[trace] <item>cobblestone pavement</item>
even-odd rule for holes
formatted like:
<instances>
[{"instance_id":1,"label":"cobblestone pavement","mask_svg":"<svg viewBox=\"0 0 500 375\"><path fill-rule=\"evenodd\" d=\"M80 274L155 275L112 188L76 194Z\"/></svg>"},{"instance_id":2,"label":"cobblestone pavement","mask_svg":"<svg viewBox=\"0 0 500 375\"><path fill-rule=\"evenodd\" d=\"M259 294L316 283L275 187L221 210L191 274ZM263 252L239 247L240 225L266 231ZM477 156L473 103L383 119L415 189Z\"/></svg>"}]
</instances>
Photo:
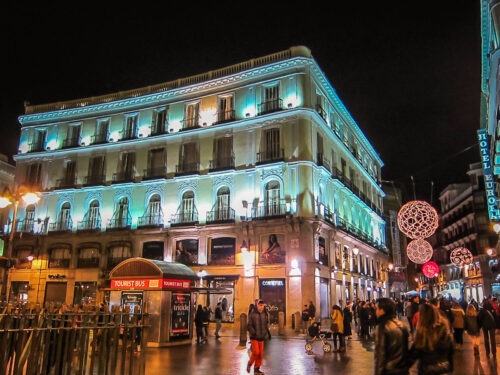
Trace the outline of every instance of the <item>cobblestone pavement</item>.
<instances>
[{"instance_id":1,"label":"cobblestone pavement","mask_svg":"<svg viewBox=\"0 0 500 375\"><path fill-rule=\"evenodd\" d=\"M275 336L265 344L264 362L261 368L268 375L342 374L371 375L373 371L373 341L366 341L358 340L354 335L352 340L347 340L347 353L323 353L321 343L313 343L313 354L309 355L304 351L305 337L279 337ZM237 337L223 337L217 340L211 335L207 344L164 348L148 348L146 374L229 374L247 374L246 369L248 358L248 347L239 347L239 341ZM465 342L463 351L455 352L455 375L489 375L498 374L500 369L498 363L491 358L486 357L483 345L480 350L480 361L475 358L470 340L464 334ZM411 375L417 374L414 366ZM500 343L498 335L496 343Z\"/></svg>"}]
</instances>

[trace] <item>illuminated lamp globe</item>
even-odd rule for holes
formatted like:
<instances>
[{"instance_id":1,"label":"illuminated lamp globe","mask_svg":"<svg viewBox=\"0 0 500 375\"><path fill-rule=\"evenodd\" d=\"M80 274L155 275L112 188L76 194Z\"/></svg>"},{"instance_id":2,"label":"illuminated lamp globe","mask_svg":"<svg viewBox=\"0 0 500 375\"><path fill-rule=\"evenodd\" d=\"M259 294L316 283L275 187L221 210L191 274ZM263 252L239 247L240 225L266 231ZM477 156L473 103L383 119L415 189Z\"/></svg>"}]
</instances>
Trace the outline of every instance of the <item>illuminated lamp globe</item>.
<instances>
[{"instance_id":1,"label":"illuminated lamp globe","mask_svg":"<svg viewBox=\"0 0 500 375\"><path fill-rule=\"evenodd\" d=\"M500 232L500 223L496 223L495 225L494 223L493 229L498 235Z\"/></svg>"},{"instance_id":2,"label":"illuminated lamp globe","mask_svg":"<svg viewBox=\"0 0 500 375\"><path fill-rule=\"evenodd\" d=\"M467 249L463 247L458 247L453 250L450 255L450 260L454 265L458 267L462 267L471 264L473 261L473 256L471 252Z\"/></svg>"},{"instance_id":3,"label":"illuminated lamp globe","mask_svg":"<svg viewBox=\"0 0 500 375\"><path fill-rule=\"evenodd\" d=\"M439 268L438 264L432 261L429 261L422 266L422 272L425 276L430 278L437 277L437 276L439 273Z\"/></svg>"},{"instance_id":4,"label":"illuminated lamp globe","mask_svg":"<svg viewBox=\"0 0 500 375\"><path fill-rule=\"evenodd\" d=\"M433 250L432 245L428 242L422 239L417 239L410 242L407 247L407 255L409 259L413 262L417 264L422 264L426 263L431 260L433 254Z\"/></svg>"},{"instance_id":5,"label":"illuminated lamp globe","mask_svg":"<svg viewBox=\"0 0 500 375\"><path fill-rule=\"evenodd\" d=\"M436 230L438 226L438 214L435 208L426 202L422 201L410 201L401 207L398 213L398 226L401 232L402 232L408 237L414 239L430 237Z\"/></svg>"},{"instance_id":6,"label":"illuminated lamp globe","mask_svg":"<svg viewBox=\"0 0 500 375\"><path fill-rule=\"evenodd\" d=\"M4 208L10 205L11 203L9 199L5 197L0 197L0 208Z\"/></svg>"},{"instance_id":7,"label":"illuminated lamp globe","mask_svg":"<svg viewBox=\"0 0 500 375\"><path fill-rule=\"evenodd\" d=\"M39 195L35 193L26 193L26 194L22 196L23 201L28 205L37 204L40 199Z\"/></svg>"},{"instance_id":8,"label":"illuminated lamp globe","mask_svg":"<svg viewBox=\"0 0 500 375\"><path fill-rule=\"evenodd\" d=\"M358 255L359 251L360 250L356 247L353 248L353 253L354 255Z\"/></svg>"}]
</instances>

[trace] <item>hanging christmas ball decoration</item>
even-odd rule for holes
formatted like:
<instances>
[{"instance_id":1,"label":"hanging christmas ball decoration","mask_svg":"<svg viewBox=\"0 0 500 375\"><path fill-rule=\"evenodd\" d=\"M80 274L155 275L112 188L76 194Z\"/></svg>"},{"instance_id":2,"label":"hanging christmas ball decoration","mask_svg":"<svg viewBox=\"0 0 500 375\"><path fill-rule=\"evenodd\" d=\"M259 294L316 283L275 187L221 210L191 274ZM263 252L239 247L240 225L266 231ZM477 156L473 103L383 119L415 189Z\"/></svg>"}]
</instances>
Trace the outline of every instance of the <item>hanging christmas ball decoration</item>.
<instances>
[{"instance_id":1,"label":"hanging christmas ball decoration","mask_svg":"<svg viewBox=\"0 0 500 375\"><path fill-rule=\"evenodd\" d=\"M430 243L422 239L417 239L410 242L407 247L407 255L410 260L415 263L419 264L423 264L431 260L433 253L433 249Z\"/></svg>"},{"instance_id":2,"label":"hanging christmas ball decoration","mask_svg":"<svg viewBox=\"0 0 500 375\"><path fill-rule=\"evenodd\" d=\"M451 252L450 256L450 260L454 265L458 267L462 267L471 264L473 261L473 256L471 252L467 249L463 247L458 247L460 248L456 248Z\"/></svg>"},{"instance_id":3,"label":"hanging christmas ball decoration","mask_svg":"<svg viewBox=\"0 0 500 375\"><path fill-rule=\"evenodd\" d=\"M422 201L410 201L401 207L398 213L398 226L401 232L402 232L408 237L414 239L430 237L436 230L438 226L438 214L435 208L426 202Z\"/></svg>"},{"instance_id":4,"label":"hanging christmas ball decoration","mask_svg":"<svg viewBox=\"0 0 500 375\"><path fill-rule=\"evenodd\" d=\"M423 263L422 270L423 274L428 277L431 278L437 277L439 274L439 268L438 264L432 261L430 261L424 264Z\"/></svg>"}]
</instances>

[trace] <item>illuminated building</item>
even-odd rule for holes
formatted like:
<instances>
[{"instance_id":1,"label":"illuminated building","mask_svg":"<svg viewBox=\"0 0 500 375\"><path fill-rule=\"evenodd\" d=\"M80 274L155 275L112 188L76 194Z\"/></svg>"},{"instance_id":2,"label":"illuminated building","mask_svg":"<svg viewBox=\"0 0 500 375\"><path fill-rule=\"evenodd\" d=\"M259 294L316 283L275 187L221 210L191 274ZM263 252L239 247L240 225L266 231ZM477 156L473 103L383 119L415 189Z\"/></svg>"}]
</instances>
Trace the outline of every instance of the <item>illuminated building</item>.
<instances>
[{"instance_id":1,"label":"illuminated building","mask_svg":"<svg viewBox=\"0 0 500 375\"><path fill-rule=\"evenodd\" d=\"M79 303L86 298L106 301L109 271L125 258L138 257L182 262L191 266L201 277L203 286L229 288L231 295L201 295L213 308L216 301L226 299L225 320L230 321L248 308L255 298L263 298L288 317L312 299L318 307L318 315L328 316L332 304L354 298L374 298L385 293L387 254L385 246L385 224L382 214L383 192L379 184L383 163L305 47L293 47L288 50L198 75L144 88L84 99L27 107L25 115L18 117L22 127L16 171L17 182L38 187L44 198L35 206L22 208L17 229L24 234L14 243L18 266L9 273L12 290L29 290L28 298ZM36 258L30 262L25 259L31 253Z\"/></svg>"}]
</instances>

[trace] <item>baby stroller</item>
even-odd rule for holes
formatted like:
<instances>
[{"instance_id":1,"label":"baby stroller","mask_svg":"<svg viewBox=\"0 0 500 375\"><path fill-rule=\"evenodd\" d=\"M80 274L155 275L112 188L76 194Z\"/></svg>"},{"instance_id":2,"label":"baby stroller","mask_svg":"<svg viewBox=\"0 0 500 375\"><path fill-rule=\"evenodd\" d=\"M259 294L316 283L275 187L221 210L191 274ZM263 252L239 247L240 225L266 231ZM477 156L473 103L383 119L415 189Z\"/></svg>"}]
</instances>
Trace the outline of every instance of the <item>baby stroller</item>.
<instances>
[{"instance_id":1,"label":"baby stroller","mask_svg":"<svg viewBox=\"0 0 500 375\"><path fill-rule=\"evenodd\" d=\"M313 342L318 340L322 342L324 352L327 353L331 352L331 344L325 340L331 337L331 332L321 331L320 329L321 327L319 322L314 322L308 329L309 338L306 340L305 349L308 354L312 353L312 346Z\"/></svg>"}]
</instances>

